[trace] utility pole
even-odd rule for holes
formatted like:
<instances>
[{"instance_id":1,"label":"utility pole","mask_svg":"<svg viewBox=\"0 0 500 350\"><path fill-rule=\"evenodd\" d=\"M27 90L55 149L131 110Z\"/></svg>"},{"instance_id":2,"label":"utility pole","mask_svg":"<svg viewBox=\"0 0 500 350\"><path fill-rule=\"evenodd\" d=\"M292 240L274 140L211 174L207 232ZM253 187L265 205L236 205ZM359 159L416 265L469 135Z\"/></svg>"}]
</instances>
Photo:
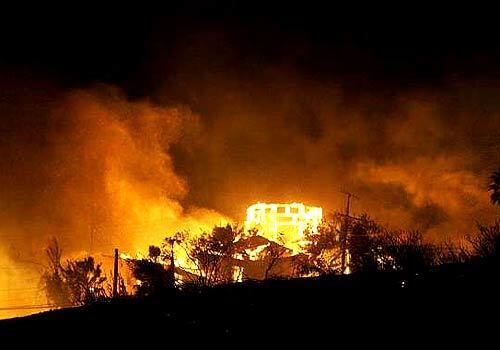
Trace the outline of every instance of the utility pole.
<instances>
[{"instance_id":1,"label":"utility pole","mask_svg":"<svg viewBox=\"0 0 500 350\"><path fill-rule=\"evenodd\" d=\"M113 283L113 298L116 298L118 295L118 272L119 274L118 267L118 250L119 249L115 248L114 253L114 264Z\"/></svg>"},{"instance_id":2,"label":"utility pole","mask_svg":"<svg viewBox=\"0 0 500 350\"><path fill-rule=\"evenodd\" d=\"M341 257L341 274L345 273L346 266L347 248L347 239L349 227L350 219L351 219L350 214L351 197L358 199L358 197L352 193L347 191L341 191L346 197L346 204L344 216L344 220L342 224L342 227L340 235Z\"/></svg>"},{"instance_id":3,"label":"utility pole","mask_svg":"<svg viewBox=\"0 0 500 350\"><path fill-rule=\"evenodd\" d=\"M345 215L348 216L349 216L350 212L350 205L351 197L357 198L353 193L346 191L341 191L347 198L345 210Z\"/></svg>"}]
</instances>

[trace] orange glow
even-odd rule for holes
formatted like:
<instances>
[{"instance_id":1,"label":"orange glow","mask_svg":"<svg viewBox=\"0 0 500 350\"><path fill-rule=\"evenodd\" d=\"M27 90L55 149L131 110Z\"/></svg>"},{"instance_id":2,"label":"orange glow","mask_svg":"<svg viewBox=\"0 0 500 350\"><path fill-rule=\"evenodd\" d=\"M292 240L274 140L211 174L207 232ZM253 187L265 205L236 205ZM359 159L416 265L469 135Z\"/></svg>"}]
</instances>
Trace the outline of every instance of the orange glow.
<instances>
[{"instance_id":1,"label":"orange glow","mask_svg":"<svg viewBox=\"0 0 500 350\"><path fill-rule=\"evenodd\" d=\"M16 262L11 259L6 252L0 249L0 319L22 316L43 311L50 309L45 298L45 292L40 284L40 280L41 268L29 262Z\"/></svg>"}]
</instances>

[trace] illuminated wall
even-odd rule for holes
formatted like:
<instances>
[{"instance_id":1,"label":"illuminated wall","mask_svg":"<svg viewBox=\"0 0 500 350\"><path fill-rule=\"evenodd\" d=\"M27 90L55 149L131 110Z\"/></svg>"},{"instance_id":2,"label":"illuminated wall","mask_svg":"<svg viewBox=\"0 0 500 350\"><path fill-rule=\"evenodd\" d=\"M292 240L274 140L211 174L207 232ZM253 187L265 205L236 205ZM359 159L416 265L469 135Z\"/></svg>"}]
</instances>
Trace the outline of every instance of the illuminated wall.
<instances>
[{"instance_id":1,"label":"illuminated wall","mask_svg":"<svg viewBox=\"0 0 500 350\"><path fill-rule=\"evenodd\" d=\"M300 243L303 237L304 230L309 227L314 231L322 219L322 208L319 207L307 206L301 203L276 204L274 203L258 203L252 205L247 208L247 215L245 223L246 229L250 229L255 228L259 230L259 234L266 238L285 245L295 251L300 250Z\"/></svg>"}]
</instances>

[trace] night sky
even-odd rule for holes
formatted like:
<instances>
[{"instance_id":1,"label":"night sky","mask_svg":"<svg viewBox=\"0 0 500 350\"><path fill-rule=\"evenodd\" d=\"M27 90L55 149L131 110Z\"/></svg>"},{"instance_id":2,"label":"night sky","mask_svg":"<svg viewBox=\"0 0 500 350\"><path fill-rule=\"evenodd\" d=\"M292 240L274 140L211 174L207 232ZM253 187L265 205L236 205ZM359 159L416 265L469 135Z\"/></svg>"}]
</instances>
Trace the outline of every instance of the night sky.
<instances>
[{"instance_id":1,"label":"night sky","mask_svg":"<svg viewBox=\"0 0 500 350\"><path fill-rule=\"evenodd\" d=\"M319 4L297 5L227 2L199 2L188 1L159 7L96 7L91 5L59 8L39 7L3 11L1 25L2 44L0 57L4 72L20 71L49 76L57 83L73 87L98 81L119 85L132 96L152 96L159 84L157 78L179 69L179 65L188 65L192 76L203 74L251 76L270 66L287 65L309 79L322 80L336 80L344 87L353 91L393 90L399 92L403 89L437 87L453 78L492 79L498 77L499 33L494 14L486 9L420 5L394 6L367 6L355 3L351 7ZM176 52L181 48L192 54L188 57ZM197 41L205 41L203 48Z\"/></svg>"}]
</instances>

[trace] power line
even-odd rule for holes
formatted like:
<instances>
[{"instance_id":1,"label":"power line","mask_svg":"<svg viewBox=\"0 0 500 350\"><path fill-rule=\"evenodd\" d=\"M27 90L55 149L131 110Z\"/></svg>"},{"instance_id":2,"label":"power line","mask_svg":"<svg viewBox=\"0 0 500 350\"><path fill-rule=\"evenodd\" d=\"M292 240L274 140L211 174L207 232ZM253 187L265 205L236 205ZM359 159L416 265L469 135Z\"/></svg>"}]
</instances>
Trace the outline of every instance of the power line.
<instances>
[{"instance_id":1,"label":"power line","mask_svg":"<svg viewBox=\"0 0 500 350\"><path fill-rule=\"evenodd\" d=\"M33 270L33 268L23 267L7 266L0 266L0 269L9 270Z\"/></svg>"},{"instance_id":2,"label":"power line","mask_svg":"<svg viewBox=\"0 0 500 350\"><path fill-rule=\"evenodd\" d=\"M55 306L53 305L17 305L19 306L5 307L0 307L0 311L15 310L37 309L48 309L55 308Z\"/></svg>"},{"instance_id":3,"label":"power line","mask_svg":"<svg viewBox=\"0 0 500 350\"><path fill-rule=\"evenodd\" d=\"M14 289L0 289L0 292L19 292L34 291L38 291L43 290L40 288L18 288Z\"/></svg>"},{"instance_id":4,"label":"power line","mask_svg":"<svg viewBox=\"0 0 500 350\"><path fill-rule=\"evenodd\" d=\"M31 305L18 305L14 306L0 307L0 311L14 310L33 309L47 309L66 308L73 308L77 306L69 304L67 305L58 305L58 306L51 304L33 304Z\"/></svg>"}]
</instances>

